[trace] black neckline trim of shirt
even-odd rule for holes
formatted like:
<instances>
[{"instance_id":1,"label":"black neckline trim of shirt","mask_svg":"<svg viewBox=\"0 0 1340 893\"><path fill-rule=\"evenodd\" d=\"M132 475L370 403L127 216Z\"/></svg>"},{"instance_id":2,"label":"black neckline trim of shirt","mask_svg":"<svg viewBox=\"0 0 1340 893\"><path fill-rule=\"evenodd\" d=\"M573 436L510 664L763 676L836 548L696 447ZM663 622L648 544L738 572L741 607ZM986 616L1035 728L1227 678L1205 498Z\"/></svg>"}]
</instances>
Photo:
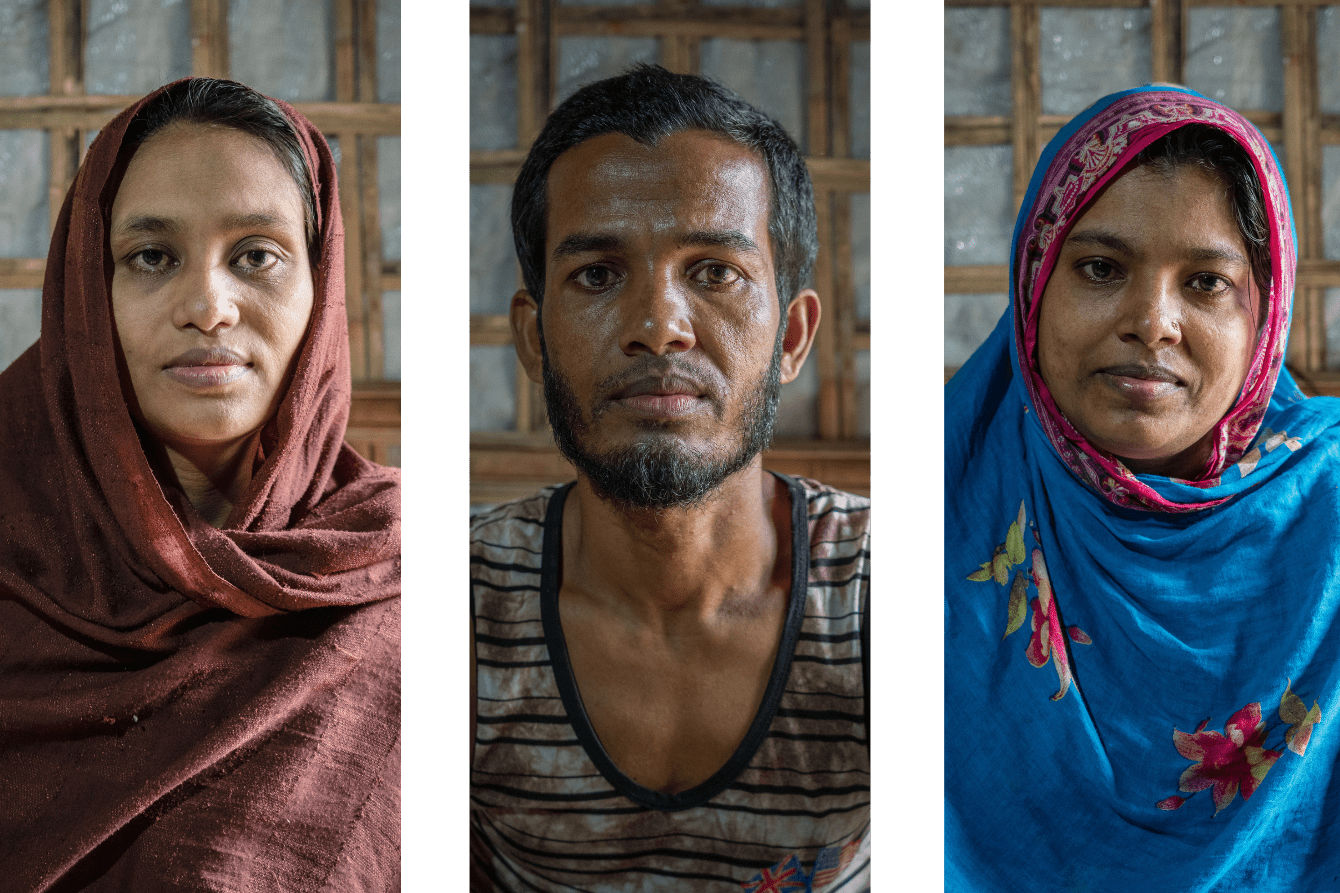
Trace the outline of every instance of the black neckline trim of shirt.
<instances>
[{"instance_id":1,"label":"black neckline trim of shirt","mask_svg":"<svg viewBox=\"0 0 1340 893\"><path fill-rule=\"evenodd\" d=\"M558 689L573 729L584 750L605 779L621 794L641 806L664 812L680 811L703 805L732 784L749 763L766 737L781 700L804 616L808 590L810 547L805 489L790 476L771 472L787 486L791 501L792 553L791 591L787 617L768 684L758 711L740 744L723 766L705 781L678 794L667 794L642 786L620 771L602 746L585 712L568 656L558 608L562 549L561 532L564 503L573 485L569 484L553 492L545 516L540 594L543 630Z\"/></svg>"}]
</instances>

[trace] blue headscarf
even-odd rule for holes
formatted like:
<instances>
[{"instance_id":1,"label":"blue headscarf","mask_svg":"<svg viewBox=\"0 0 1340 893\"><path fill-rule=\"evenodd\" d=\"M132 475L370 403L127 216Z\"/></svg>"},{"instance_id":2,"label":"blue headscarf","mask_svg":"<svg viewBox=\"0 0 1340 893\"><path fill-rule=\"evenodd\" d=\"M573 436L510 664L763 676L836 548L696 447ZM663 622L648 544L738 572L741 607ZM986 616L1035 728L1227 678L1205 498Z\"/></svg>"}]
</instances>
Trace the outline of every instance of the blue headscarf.
<instances>
[{"instance_id":1,"label":"blue headscarf","mask_svg":"<svg viewBox=\"0 0 1340 893\"><path fill-rule=\"evenodd\" d=\"M1014 233L1010 307L985 343L946 386L945 823L946 890L1236 891L1340 889L1340 736L1334 731L1340 696L1340 399L1305 398L1282 367L1296 260L1287 192L1269 144L1242 117L1190 90L1154 85L1105 97L1066 126L1047 147L1035 172ZM1239 399L1213 431L1211 459L1191 481L1132 473L1115 457L1088 443L1056 409L1035 366L1037 302L1069 227L1145 145L1188 122L1208 124L1227 133L1251 156L1266 199L1272 269L1256 351Z\"/></svg>"}]
</instances>

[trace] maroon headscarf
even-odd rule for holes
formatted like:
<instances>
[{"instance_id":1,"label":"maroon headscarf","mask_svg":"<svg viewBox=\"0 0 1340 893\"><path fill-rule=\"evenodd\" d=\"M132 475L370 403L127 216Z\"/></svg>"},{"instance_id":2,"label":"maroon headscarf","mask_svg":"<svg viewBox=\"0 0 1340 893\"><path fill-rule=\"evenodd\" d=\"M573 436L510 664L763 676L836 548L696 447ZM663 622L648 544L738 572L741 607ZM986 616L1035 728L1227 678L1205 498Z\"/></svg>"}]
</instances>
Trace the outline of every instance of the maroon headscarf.
<instances>
[{"instance_id":1,"label":"maroon headscarf","mask_svg":"<svg viewBox=\"0 0 1340 893\"><path fill-rule=\"evenodd\" d=\"M113 265L107 235L111 206L134 148L123 140L133 116L157 92L119 115L97 137L66 199L52 239L44 285L41 339L0 376L0 859L5 890L391 890L399 887L399 472L368 463L343 442L351 395L343 274L343 236L333 158L320 132L291 108L279 103L296 128L314 182L319 250L312 317L288 392L261 436L252 478L221 530L209 526L175 485L155 477L131 417L118 368L110 296Z\"/></svg>"}]
</instances>

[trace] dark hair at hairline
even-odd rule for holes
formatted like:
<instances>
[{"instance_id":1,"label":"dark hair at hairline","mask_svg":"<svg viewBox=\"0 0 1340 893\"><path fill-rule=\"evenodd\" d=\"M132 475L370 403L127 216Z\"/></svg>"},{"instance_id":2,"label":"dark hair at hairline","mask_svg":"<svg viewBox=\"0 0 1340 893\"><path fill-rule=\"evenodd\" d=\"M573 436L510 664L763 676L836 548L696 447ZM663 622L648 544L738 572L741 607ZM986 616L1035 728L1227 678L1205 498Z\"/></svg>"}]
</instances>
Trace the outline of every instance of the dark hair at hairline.
<instances>
[{"instance_id":1,"label":"dark hair at hairline","mask_svg":"<svg viewBox=\"0 0 1340 893\"><path fill-rule=\"evenodd\" d=\"M1179 166L1195 166L1217 177L1224 186L1229 205L1249 256L1253 276L1263 295L1269 292L1272 278L1269 232L1262 188L1250 156L1244 148L1225 132L1205 124L1192 123L1167 133L1140 151L1131 167L1147 166L1166 173Z\"/></svg>"},{"instance_id":2,"label":"dark hair at hairline","mask_svg":"<svg viewBox=\"0 0 1340 893\"><path fill-rule=\"evenodd\" d=\"M238 130L265 142L294 180L303 201L306 242L310 263L318 264L320 246L316 231L316 204L311 175L296 129L277 103L260 93L237 82L206 77L195 77L172 85L142 107L126 130L126 143L137 147L167 126L174 124L218 125Z\"/></svg>"},{"instance_id":3,"label":"dark hair at hairline","mask_svg":"<svg viewBox=\"0 0 1340 893\"><path fill-rule=\"evenodd\" d=\"M753 107L732 91L707 78L672 73L657 65L638 64L622 75L597 82L577 91L554 110L528 153L516 180L511 209L513 237L525 285L538 304L543 300L546 259L547 181L550 168L562 153L587 140L608 133L621 133L645 145L655 145L660 138L683 130L701 130L723 136L759 154L768 169L770 184L768 227L779 299L785 320L785 308L808 281L818 249L817 227L812 184L804 159L796 145L778 122Z\"/></svg>"}]
</instances>

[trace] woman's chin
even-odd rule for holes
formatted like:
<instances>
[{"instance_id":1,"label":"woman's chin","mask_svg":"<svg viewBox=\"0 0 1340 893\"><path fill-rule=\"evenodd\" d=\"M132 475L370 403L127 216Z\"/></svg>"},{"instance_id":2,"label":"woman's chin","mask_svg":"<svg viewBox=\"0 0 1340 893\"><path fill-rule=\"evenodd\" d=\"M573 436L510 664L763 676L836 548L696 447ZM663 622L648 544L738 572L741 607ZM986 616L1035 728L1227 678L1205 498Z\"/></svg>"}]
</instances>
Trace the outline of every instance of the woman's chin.
<instances>
[{"instance_id":1,"label":"woman's chin","mask_svg":"<svg viewBox=\"0 0 1340 893\"><path fill-rule=\"evenodd\" d=\"M1187 447L1163 445L1153 447L1137 444L1119 447L1107 450L1117 458L1131 471L1138 474L1151 474L1184 479L1195 478L1204 464L1208 445L1203 438Z\"/></svg>"},{"instance_id":2,"label":"woman's chin","mask_svg":"<svg viewBox=\"0 0 1340 893\"><path fill-rule=\"evenodd\" d=\"M148 425L149 434L166 450L185 458L205 472L216 466L231 464L238 451L250 445L264 425L265 419L250 423L239 420L219 421L205 421L195 424L184 423L179 419L169 426L159 426L150 421Z\"/></svg>"}]
</instances>

